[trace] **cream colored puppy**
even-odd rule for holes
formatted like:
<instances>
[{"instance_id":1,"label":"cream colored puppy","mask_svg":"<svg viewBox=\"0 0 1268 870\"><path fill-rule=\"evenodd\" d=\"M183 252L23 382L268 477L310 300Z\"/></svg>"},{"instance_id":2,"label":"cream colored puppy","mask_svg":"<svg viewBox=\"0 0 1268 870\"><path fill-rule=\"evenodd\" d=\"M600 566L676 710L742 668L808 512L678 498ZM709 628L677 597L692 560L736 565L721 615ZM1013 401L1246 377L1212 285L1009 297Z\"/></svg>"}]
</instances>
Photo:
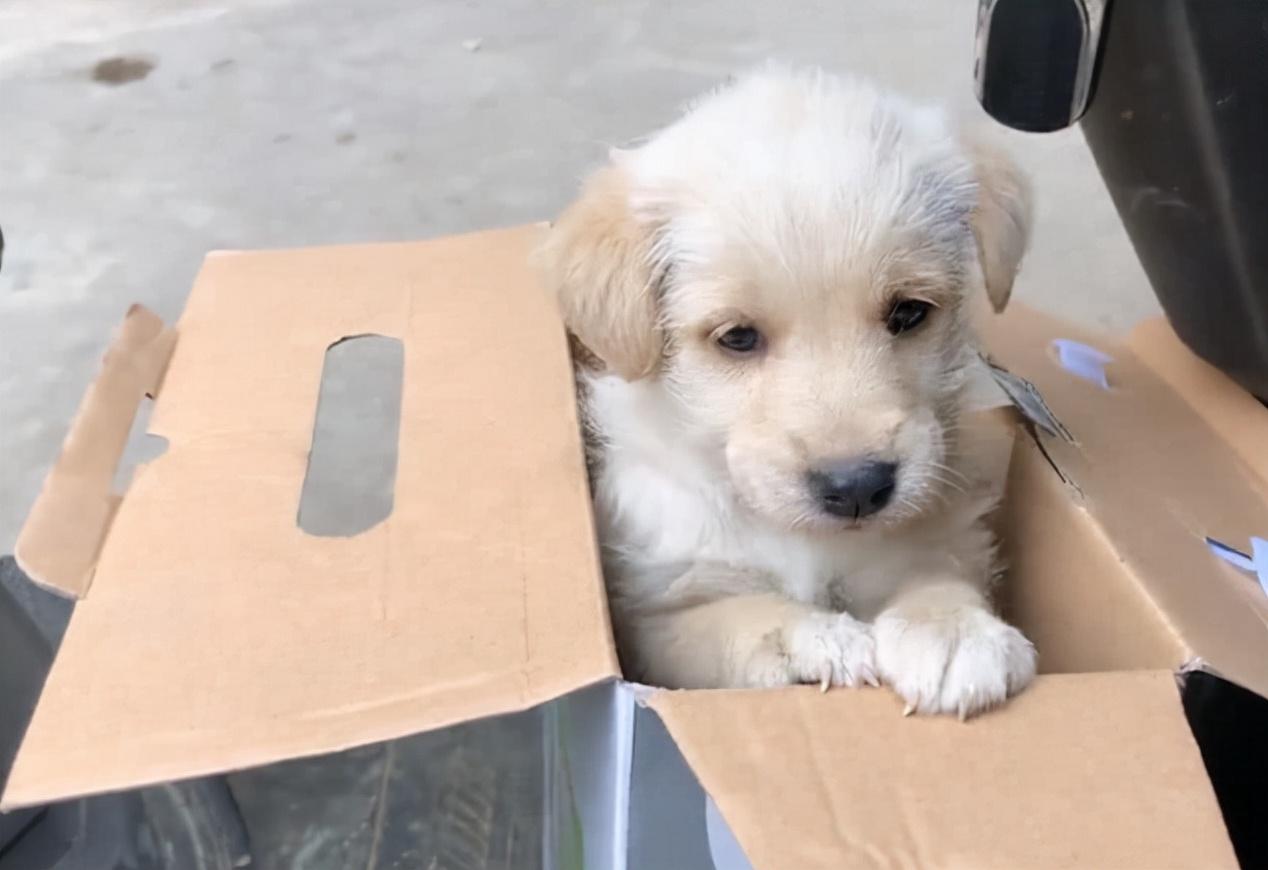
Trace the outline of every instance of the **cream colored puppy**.
<instances>
[{"instance_id":1,"label":"cream colored puppy","mask_svg":"<svg viewBox=\"0 0 1268 870\"><path fill-rule=\"evenodd\" d=\"M963 389L975 351L967 320L970 293L986 292L997 308L1004 305L1027 240L1028 186L1011 162L958 139L938 111L918 108L863 83L819 73L771 68L749 75L700 100L678 121L633 150L616 152L552 229L540 257L578 347L579 381L593 463L593 487L614 620L627 677L670 687L753 687L813 683L852 686L885 680L913 711L971 715L1024 688L1035 673L1035 650L1020 632L994 616L987 597L995 546L981 519L991 506L963 480L955 445Z\"/></svg>"}]
</instances>

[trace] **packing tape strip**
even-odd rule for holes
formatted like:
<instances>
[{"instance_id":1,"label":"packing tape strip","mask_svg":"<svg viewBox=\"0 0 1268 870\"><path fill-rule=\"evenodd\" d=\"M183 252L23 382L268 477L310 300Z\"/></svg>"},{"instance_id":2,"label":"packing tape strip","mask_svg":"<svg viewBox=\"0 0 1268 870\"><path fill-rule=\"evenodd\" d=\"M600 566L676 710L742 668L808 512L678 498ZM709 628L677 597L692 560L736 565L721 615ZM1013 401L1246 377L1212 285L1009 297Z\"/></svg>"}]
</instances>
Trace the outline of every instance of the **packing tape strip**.
<instances>
[{"instance_id":1,"label":"packing tape strip","mask_svg":"<svg viewBox=\"0 0 1268 870\"><path fill-rule=\"evenodd\" d=\"M1209 537L1205 539L1209 549L1218 557L1241 570L1255 575L1263 591L1268 595L1268 540L1256 537L1250 539L1251 551L1249 555Z\"/></svg>"},{"instance_id":2,"label":"packing tape strip","mask_svg":"<svg viewBox=\"0 0 1268 870\"><path fill-rule=\"evenodd\" d=\"M1054 339L1052 345L1057 354L1058 363L1068 372L1108 390L1110 386L1105 369L1106 365L1113 362L1113 358L1101 351L1082 343L1067 339Z\"/></svg>"}]
</instances>

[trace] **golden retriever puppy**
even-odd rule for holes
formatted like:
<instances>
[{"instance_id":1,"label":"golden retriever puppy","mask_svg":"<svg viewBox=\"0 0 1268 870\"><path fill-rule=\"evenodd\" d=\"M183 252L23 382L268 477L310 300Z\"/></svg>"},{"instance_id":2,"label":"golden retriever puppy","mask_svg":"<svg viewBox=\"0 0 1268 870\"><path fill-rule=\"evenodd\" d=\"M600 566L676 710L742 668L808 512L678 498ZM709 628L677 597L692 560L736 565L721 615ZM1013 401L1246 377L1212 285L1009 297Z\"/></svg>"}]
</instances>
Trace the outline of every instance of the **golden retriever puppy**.
<instances>
[{"instance_id":1,"label":"golden retriever puppy","mask_svg":"<svg viewBox=\"0 0 1268 870\"><path fill-rule=\"evenodd\" d=\"M634 149L615 152L552 228L538 255L577 346L579 388L591 453L594 500L617 639L628 678L670 687L760 687L804 683L851 686L885 681L905 699L908 712L974 714L1023 689L1034 676L1036 653L1026 637L993 614L988 597L995 545L982 519L993 506L964 479L956 446L964 389L976 353L967 317L971 293L986 293L998 309L1006 301L1028 237L1029 199L1026 181L1007 158L960 139L938 111L917 107L862 82L772 66L735 81L692 105L683 117Z\"/></svg>"}]
</instances>

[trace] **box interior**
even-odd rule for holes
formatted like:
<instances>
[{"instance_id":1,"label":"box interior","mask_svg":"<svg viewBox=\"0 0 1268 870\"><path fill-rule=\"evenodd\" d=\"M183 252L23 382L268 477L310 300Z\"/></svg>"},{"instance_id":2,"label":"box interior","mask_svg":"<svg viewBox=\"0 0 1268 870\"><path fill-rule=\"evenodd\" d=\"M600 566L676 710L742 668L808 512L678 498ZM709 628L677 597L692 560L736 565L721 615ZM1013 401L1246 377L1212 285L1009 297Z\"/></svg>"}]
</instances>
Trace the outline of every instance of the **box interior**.
<instances>
[{"instance_id":1,"label":"box interior","mask_svg":"<svg viewBox=\"0 0 1268 870\"><path fill-rule=\"evenodd\" d=\"M985 323L986 345L998 363L1033 384L1062 425L1062 432L1018 438L1009 474L1008 493L998 524L1013 574L1002 591L1004 608L1040 647L1040 669L1047 673L1127 672L1153 668L1208 671L1268 697L1268 602L1253 575L1214 556L1208 540L1245 552L1268 527L1268 502L1261 477L1224 438L1229 424L1250 428L1249 411L1225 405L1208 405L1201 414L1158 373L1182 362L1183 347L1142 337L1130 344L1112 342L1036 312L1019 310ZM1107 363L1094 381L1072 369L1056 350L1057 343L1079 346Z\"/></svg>"},{"instance_id":2,"label":"box interior","mask_svg":"<svg viewBox=\"0 0 1268 870\"><path fill-rule=\"evenodd\" d=\"M1163 616L1126 566L1103 531L1080 502L1082 498L1075 485L1063 479L1028 432L1015 439L1004 497L996 521L1006 573L996 591L1000 611L1037 645L1040 674L1056 674L1179 668L1184 663L1186 652Z\"/></svg>"}]
</instances>

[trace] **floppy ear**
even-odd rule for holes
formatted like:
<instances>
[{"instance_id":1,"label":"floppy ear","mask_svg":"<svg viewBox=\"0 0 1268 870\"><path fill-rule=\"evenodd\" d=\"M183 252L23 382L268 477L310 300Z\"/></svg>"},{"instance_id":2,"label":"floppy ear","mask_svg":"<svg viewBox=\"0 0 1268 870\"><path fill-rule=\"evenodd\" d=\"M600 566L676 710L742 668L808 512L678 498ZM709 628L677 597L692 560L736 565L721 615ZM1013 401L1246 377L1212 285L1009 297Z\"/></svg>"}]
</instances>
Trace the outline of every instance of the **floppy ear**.
<instances>
[{"instance_id":1,"label":"floppy ear","mask_svg":"<svg viewBox=\"0 0 1268 870\"><path fill-rule=\"evenodd\" d=\"M1027 177L1008 155L998 148L979 141L968 143L978 188L977 202L969 218L976 244L987 296L996 312L1003 311L1011 293L1015 277L1028 244L1032 217L1032 191Z\"/></svg>"},{"instance_id":2,"label":"floppy ear","mask_svg":"<svg viewBox=\"0 0 1268 870\"><path fill-rule=\"evenodd\" d=\"M619 166L613 165L597 171L586 184L581 195L554 224L536 255L549 286L556 294L568 330L590 353L626 380L637 380L654 373L660 360L664 340L657 316L657 283L660 276L652 255L656 227L635 217L630 207L628 178Z\"/></svg>"}]
</instances>

